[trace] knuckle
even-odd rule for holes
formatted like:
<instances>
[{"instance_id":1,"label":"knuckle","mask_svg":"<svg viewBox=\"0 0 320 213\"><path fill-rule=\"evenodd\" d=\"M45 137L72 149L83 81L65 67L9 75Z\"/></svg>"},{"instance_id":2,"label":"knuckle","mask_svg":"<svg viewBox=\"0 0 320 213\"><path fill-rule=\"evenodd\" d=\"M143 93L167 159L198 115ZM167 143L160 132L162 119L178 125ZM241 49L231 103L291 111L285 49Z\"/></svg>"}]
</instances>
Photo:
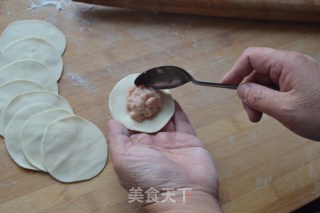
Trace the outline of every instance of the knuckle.
<instances>
[{"instance_id":1,"label":"knuckle","mask_svg":"<svg viewBox=\"0 0 320 213\"><path fill-rule=\"evenodd\" d=\"M245 49L244 54L245 55L251 56L250 55L258 48L254 47L249 47Z\"/></svg>"},{"instance_id":2,"label":"knuckle","mask_svg":"<svg viewBox=\"0 0 320 213\"><path fill-rule=\"evenodd\" d=\"M262 104L264 100L263 99L263 90L261 89L249 89L248 94L248 101L251 106L255 108L259 108Z\"/></svg>"},{"instance_id":3,"label":"knuckle","mask_svg":"<svg viewBox=\"0 0 320 213\"><path fill-rule=\"evenodd\" d=\"M272 48L266 47L249 47L245 49L245 52L248 53L253 53L263 51L269 53L267 52L272 53L278 50Z\"/></svg>"},{"instance_id":4,"label":"knuckle","mask_svg":"<svg viewBox=\"0 0 320 213\"><path fill-rule=\"evenodd\" d=\"M305 60L306 56L306 55L303 54L295 51L291 52L291 55L292 61L297 62L302 61L300 60Z\"/></svg>"},{"instance_id":5,"label":"knuckle","mask_svg":"<svg viewBox=\"0 0 320 213\"><path fill-rule=\"evenodd\" d=\"M300 52L294 51L292 51L290 55L291 57L291 61L295 64L300 63L298 64L304 65L306 64L307 65L313 62L315 60L312 60L313 58L307 55Z\"/></svg>"},{"instance_id":6,"label":"knuckle","mask_svg":"<svg viewBox=\"0 0 320 213\"><path fill-rule=\"evenodd\" d=\"M283 99L278 101L277 105L277 109L278 109L275 115L279 121L285 125L285 126L289 126L293 123L296 118L297 107L295 103L295 101L291 101L290 98L283 97Z\"/></svg>"}]
</instances>

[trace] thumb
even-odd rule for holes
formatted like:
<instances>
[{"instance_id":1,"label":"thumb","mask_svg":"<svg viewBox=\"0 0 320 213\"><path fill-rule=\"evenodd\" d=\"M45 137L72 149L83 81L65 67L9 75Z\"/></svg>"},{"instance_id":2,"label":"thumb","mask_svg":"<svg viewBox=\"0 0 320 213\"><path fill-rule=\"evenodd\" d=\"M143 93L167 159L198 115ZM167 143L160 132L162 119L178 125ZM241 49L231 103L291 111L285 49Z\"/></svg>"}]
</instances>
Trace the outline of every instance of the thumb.
<instances>
[{"instance_id":1,"label":"thumb","mask_svg":"<svg viewBox=\"0 0 320 213\"><path fill-rule=\"evenodd\" d=\"M252 83L242 83L238 88L238 94L239 96L245 104L254 109L260 112L265 113L279 120L283 115L284 111L285 101L283 93L280 92L258 84Z\"/></svg>"},{"instance_id":2,"label":"thumb","mask_svg":"<svg viewBox=\"0 0 320 213\"><path fill-rule=\"evenodd\" d=\"M130 142L129 133L128 129L122 124L118 121L114 120L110 120L109 122L108 120L108 135L110 148L111 152L114 150L121 150L123 147L127 147L124 145L129 142Z\"/></svg>"}]
</instances>

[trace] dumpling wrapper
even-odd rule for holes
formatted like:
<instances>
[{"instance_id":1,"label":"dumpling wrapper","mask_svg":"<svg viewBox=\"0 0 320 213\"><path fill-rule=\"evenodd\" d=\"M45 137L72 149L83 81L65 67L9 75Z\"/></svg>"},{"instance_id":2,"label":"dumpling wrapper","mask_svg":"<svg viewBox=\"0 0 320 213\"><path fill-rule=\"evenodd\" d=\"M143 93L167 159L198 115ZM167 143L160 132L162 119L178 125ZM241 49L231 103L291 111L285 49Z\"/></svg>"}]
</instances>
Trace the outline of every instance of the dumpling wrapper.
<instances>
[{"instance_id":1,"label":"dumpling wrapper","mask_svg":"<svg viewBox=\"0 0 320 213\"><path fill-rule=\"evenodd\" d=\"M174 101L169 91L170 90L160 90L161 100L162 105L159 112L152 117L144 120L141 122L136 121L132 119L127 108L127 99L128 93L131 88L135 86L134 81L139 74L139 73L135 74L132 74L120 80L115 86L111 92L109 96L109 109L111 114L114 119L119 121L127 128L131 130L148 133L153 133L158 131L162 129L166 125L173 115L175 110L175 106Z\"/></svg>"},{"instance_id":2,"label":"dumpling wrapper","mask_svg":"<svg viewBox=\"0 0 320 213\"><path fill-rule=\"evenodd\" d=\"M71 115L71 113L65 109L53 108L36 114L29 118L24 124L21 133L21 146L24 154L27 159L31 164L37 168L42 171L46 171L43 164L41 154L41 145L45 131L49 124L54 121Z\"/></svg>"},{"instance_id":3,"label":"dumpling wrapper","mask_svg":"<svg viewBox=\"0 0 320 213\"><path fill-rule=\"evenodd\" d=\"M33 115L43 111L46 110L54 108L54 106L49 104L43 103L39 103L31 105L25 107L18 111L8 125L8 127L5 133L5 145L8 152L12 159L20 166L27 169L35 170L39 170L39 169L33 166L26 158L23 152L21 144L21 136L20 134L23 127L26 121Z\"/></svg>"},{"instance_id":4,"label":"dumpling wrapper","mask_svg":"<svg viewBox=\"0 0 320 213\"><path fill-rule=\"evenodd\" d=\"M17 112L22 108L29 105L36 103L47 103L53 105L57 108L62 108L67 110L71 113L73 114L73 111L71 107L67 101L61 96L57 95L57 94L46 91L30 91L32 92L28 92L22 93L14 97L6 107L5 107L0 116L0 135L4 133L10 121Z\"/></svg>"},{"instance_id":5,"label":"dumpling wrapper","mask_svg":"<svg viewBox=\"0 0 320 213\"><path fill-rule=\"evenodd\" d=\"M42 144L42 157L45 168L52 177L62 182L75 182L87 180L93 178L101 172L105 166L107 159L107 153L108 153L106 140L102 132L95 125L84 119L74 115L60 119L49 124L45 133Z\"/></svg>"},{"instance_id":6,"label":"dumpling wrapper","mask_svg":"<svg viewBox=\"0 0 320 213\"><path fill-rule=\"evenodd\" d=\"M56 48L58 52L62 55L65 50L66 46L66 40L63 34L58 28L51 24L45 21L39 20L21 20L19 21L15 21L8 25L1 35L0 44L0 51L5 49L9 45L14 42L23 38L29 37L33 37L40 38L46 41Z\"/></svg>"},{"instance_id":7,"label":"dumpling wrapper","mask_svg":"<svg viewBox=\"0 0 320 213\"><path fill-rule=\"evenodd\" d=\"M6 82L14 80L28 80L33 81L39 84L47 90L56 93L58 93L58 85L56 79L51 75L48 67L44 64L38 61L32 60L26 59L28 60L21 60L15 61L1 68L0 69L0 84L6 83Z\"/></svg>"},{"instance_id":8,"label":"dumpling wrapper","mask_svg":"<svg viewBox=\"0 0 320 213\"><path fill-rule=\"evenodd\" d=\"M0 68L9 64L17 60L28 59L36 60L41 62L48 67L51 74L57 82L60 78L62 73L63 67L63 61L58 51L49 43L42 39L36 38L23 38L12 43L3 50L1 51L0 64Z\"/></svg>"},{"instance_id":9,"label":"dumpling wrapper","mask_svg":"<svg viewBox=\"0 0 320 213\"><path fill-rule=\"evenodd\" d=\"M16 80L14 81L7 82L4 84L0 85L0 114L10 101L16 96L21 93L22 93L35 90L45 90L42 86L36 83L31 81L21 80Z\"/></svg>"}]
</instances>

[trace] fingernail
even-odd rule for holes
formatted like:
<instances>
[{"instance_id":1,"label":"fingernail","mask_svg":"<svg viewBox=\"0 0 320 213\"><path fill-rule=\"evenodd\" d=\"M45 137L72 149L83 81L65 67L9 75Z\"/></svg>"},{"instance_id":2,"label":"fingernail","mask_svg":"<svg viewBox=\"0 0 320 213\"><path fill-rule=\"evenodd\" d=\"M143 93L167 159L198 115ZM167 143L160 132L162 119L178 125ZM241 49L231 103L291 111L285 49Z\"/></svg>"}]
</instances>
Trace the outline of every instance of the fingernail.
<instances>
[{"instance_id":1,"label":"fingernail","mask_svg":"<svg viewBox=\"0 0 320 213\"><path fill-rule=\"evenodd\" d=\"M242 101L246 101L248 93L248 92L250 88L247 84L243 83L245 84L241 84L238 88L238 94Z\"/></svg>"}]
</instances>

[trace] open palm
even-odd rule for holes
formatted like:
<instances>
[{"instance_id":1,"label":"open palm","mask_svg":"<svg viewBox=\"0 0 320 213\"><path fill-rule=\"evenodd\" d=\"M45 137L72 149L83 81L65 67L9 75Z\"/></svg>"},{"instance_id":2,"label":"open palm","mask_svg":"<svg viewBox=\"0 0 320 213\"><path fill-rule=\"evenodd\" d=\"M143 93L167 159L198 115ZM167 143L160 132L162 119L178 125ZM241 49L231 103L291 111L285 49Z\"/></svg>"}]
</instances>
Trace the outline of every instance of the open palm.
<instances>
[{"instance_id":1,"label":"open palm","mask_svg":"<svg viewBox=\"0 0 320 213\"><path fill-rule=\"evenodd\" d=\"M176 189L188 187L193 190L206 192L217 198L218 188L218 183L216 171L211 157L209 153L204 147L203 143L196 135L185 114L176 102L176 110L174 116L164 128L159 132L155 134L135 133L130 133L120 122L113 120L109 121L109 139L111 156L114 168L118 175L121 185L128 190L132 187L140 187L146 190L152 187L160 191L164 188L172 188Z\"/></svg>"}]
</instances>

